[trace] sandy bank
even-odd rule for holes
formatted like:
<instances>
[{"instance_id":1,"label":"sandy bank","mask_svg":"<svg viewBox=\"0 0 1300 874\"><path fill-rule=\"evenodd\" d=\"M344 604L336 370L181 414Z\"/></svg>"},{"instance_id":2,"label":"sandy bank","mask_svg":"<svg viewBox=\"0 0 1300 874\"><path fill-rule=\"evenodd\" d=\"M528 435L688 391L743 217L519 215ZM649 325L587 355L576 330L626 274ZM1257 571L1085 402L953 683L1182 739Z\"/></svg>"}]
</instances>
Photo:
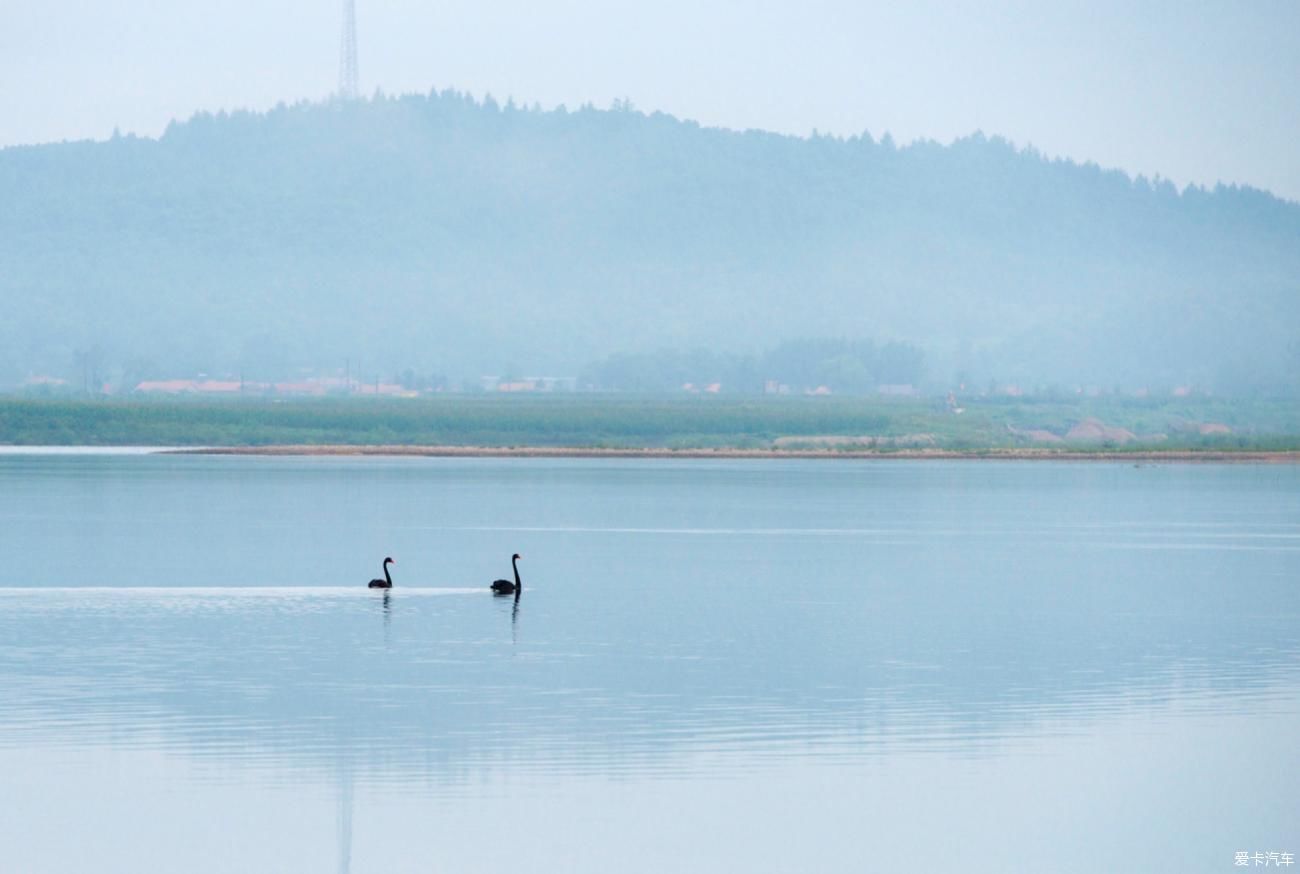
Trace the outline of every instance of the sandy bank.
<instances>
[{"instance_id":1,"label":"sandy bank","mask_svg":"<svg viewBox=\"0 0 1300 874\"><path fill-rule=\"evenodd\" d=\"M267 456L323 456L609 458L741 459L883 459L1098 461L1120 461L1127 462L1300 463L1300 452L1223 451L1209 450L1131 451L1127 452L1063 450L1039 448L1019 448L963 451L935 449L847 450L819 449L710 449L429 446L397 445L275 445L271 446L219 447L165 450L170 453L188 454Z\"/></svg>"}]
</instances>

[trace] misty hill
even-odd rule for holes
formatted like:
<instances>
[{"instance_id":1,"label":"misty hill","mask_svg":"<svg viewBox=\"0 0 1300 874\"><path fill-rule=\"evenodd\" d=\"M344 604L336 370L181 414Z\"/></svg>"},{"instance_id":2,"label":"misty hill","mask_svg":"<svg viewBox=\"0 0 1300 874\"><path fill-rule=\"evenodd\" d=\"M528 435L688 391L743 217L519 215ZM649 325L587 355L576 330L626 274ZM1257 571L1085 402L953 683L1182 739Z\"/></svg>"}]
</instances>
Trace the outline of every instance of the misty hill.
<instances>
[{"instance_id":1,"label":"misty hill","mask_svg":"<svg viewBox=\"0 0 1300 874\"><path fill-rule=\"evenodd\" d=\"M302 366L391 374L407 368L463 376L492 373L574 374L608 357L700 349L743 356L807 337L906 342L923 348L929 378L1110 385L1194 383L1225 388L1280 385L1295 378L1300 338L1300 206L1248 188L1186 189L1043 156L979 134L952 144L898 147L888 138L809 138L720 130L630 108L533 111L449 93L282 107L267 113L204 114L172 126L157 140L130 137L0 150L0 385L34 372L70 373L87 356L141 377L229 371L276 377Z\"/></svg>"}]
</instances>

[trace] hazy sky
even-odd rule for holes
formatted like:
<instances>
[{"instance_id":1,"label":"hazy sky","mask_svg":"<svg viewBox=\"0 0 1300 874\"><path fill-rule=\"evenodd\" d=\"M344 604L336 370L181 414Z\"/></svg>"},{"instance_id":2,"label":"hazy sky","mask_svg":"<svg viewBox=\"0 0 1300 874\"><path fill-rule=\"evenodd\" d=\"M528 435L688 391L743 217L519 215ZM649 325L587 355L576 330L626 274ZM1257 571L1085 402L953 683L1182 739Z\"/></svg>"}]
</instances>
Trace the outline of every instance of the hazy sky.
<instances>
[{"instance_id":1,"label":"hazy sky","mask_svg":"<svg viewBox=\"0 0 1300 874\"><path fill-rule=\"evenodd\" d=\"M890 133L901 142L924 136L945 142L981 128L1046 152L1188 183L1241 182L1300 201L1300 2L1098 2L876 3L829 0L754 2L571 0L547 3L522 0L357 0L362 88L392 93L450 87L551 107L629 98L642 110L658 109L713 125L791 132ZM105 136L115 128L150 135L200 109L258 107L329 94L336 86L342 0L0 0L0 145Z\"/></svg>"}]
</instances>

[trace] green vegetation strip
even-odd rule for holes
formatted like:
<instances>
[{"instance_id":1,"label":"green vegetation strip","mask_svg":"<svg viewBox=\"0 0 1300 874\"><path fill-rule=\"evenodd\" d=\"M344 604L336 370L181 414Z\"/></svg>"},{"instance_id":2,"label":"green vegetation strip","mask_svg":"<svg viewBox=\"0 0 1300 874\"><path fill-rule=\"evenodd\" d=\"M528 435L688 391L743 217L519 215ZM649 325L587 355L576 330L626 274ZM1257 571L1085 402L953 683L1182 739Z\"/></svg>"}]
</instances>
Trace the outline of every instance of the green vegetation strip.
<instances>
[{"instance_id":1,"label":"green vegetation strip","mask_svg":"<svg viewBox=\"0 0 1300 874\"><path fill-rule=\"evenodd\" d=\"M1046 453L1283 452L1300 450L1300 410L1290 401L1194 399L1160 400L1108 398L963 402L963 413L953 413L942 400L835 397L660 397L584 394L523 397L468 395L397 400L342 398L275 402L266 399L69 400L0 399L0 444L205 447L338 446L705 450L923 454L929 452L995 453L1013 449ZM1045 444L1023 436L1028 429L1062 434L1086 419L1137 434L1137 440Z\"/></svg>"}]
</instances>

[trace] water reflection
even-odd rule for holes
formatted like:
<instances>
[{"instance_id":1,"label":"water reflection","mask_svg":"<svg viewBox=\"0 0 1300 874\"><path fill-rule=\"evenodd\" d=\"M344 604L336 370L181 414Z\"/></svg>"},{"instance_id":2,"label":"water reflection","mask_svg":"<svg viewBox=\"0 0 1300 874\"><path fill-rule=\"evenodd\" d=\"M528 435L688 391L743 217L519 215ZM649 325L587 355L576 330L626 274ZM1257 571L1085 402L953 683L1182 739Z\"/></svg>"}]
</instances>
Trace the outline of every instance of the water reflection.
<instances>
[{"instance_id":1,"label":"water reflection","mask_svg":"<svg viewBox=\"0 0 1300 874\"><path fill-rule=\"evenodd\" d=\"M391 642L391 625L392 613L391 594L390 590L383 590L382 597L382 612L383 616L385 645L388 646Z\"/></svg>"},{"instance_id":2,"label":"water reflection","mask_svg":"<svg viewBox=\"0 0 1300 874\"><path fill-rule=\"evenodd\" d=\"M513 600L511 611L512 644L517 644L518 621L520 605L520 592L517 591Z\"/></svg>"},{"instance_id":3,"label":"water reflection","mask_svg":"<svg viewBox=\"0 0 1300 874\"><path fill-rule=\"evenodd\" d=\"M336 824L338 849L337 854L339 874L349 874L351 868L353 827L354 797L355 788L353 774L349 763L341 760L338 766L337 793L338 798Z\"/></svg>"},{"instance_id":4,"label":"water reflection","mask_svg":"<svg viewBox=\"0 0 1300 874\"><path fill-rule=\"evenodd\" d=\"M1233 712L1273 699L1294 699L1300 679L1300 644L1290 619L1165 617L1157 627L1146 616L992 614L979 619L931 611L923 620L879 609L846 626L811 622L789 609L763 619L749 611L700 638L658 628L642 640L608 624L604 609L556 618L544 639L518 639L519 599L511 600L511 640L494 633L478 590L402 590L402 623L390 625L396 595L382 594L382 635L366 633L369 593L343 589L223 590L71 590L6 590L0 597L0 684L0 744L22 744L37 735L46 743L158 746L255 766L296 766L396 782L457 781L479 769L610 773L730 768L728 754L859 758L912 749L942 749L976 756L1009 737L1087 730L1089 722L1113 714L1157 709L1175 701L1194 710Z\"/></svg>"}]
</instances>

